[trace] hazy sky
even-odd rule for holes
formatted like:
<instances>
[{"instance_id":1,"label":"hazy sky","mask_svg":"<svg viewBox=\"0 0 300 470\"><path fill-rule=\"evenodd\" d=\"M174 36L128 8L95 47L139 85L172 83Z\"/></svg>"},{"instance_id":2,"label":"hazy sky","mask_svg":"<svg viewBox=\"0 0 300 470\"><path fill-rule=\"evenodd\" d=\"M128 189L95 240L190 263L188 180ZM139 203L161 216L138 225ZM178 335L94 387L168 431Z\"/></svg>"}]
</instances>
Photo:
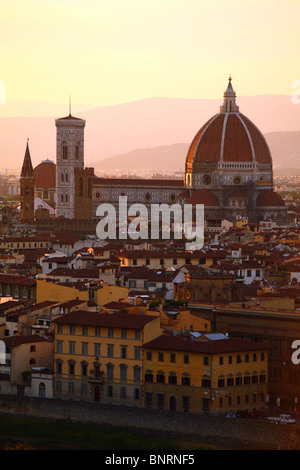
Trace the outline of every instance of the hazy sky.
<instances>
[{"instance_id":1,"label":"hazy sky","mask_svg":"<svg viewBox=\"0 0 300 470\"><path fill-rule=\"evenodd\" d=\"M233 83L238 95L279 94L289 95L293 94L292 83L300 78L300 0L294 0L146 0L0 0L0 55L1 59L0 76L6 87L6 101L25 100L58 103L68 103L68 97L72 94L72 103L104 106L155 97L206 98L220 98L226 86L229 73L233 78Z\"/></svg>"}]
</instances>

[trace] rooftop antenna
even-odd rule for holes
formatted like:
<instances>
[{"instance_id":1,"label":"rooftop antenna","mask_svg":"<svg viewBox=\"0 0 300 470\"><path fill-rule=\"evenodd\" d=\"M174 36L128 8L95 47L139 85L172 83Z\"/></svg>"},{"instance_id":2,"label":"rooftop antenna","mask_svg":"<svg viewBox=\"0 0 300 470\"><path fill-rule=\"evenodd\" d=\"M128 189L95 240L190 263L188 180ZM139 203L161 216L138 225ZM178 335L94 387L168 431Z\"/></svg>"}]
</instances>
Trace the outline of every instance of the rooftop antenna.
<instances>
[{"instance_id":1,"label":"rooftop antenna","mask_svg":"<svg viewBox=\"0 0 300 470\"><path fill-rule=\"evenodd\" d=\"M71 96L69 96L69 116L71 116Z\"/></svg>"}]
</instances>

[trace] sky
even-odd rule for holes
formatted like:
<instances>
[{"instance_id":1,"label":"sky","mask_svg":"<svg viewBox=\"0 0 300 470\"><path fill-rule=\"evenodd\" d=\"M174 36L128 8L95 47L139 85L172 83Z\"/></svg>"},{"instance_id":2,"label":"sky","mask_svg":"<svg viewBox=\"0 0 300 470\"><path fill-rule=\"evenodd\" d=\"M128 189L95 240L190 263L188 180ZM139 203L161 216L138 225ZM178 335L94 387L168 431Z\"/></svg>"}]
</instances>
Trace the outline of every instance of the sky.
<instances>
[{"instance_id":1,"label":"sky","mask_svg":"<svg viewBox=\"0 0 300 470\"><path fill-rule=\"evenodd\" d=\"M295 91L292 84L300 80L299 39L300 0L294 0L150 0L0 0L0 84L5 85L5 102L28 101L68 104L70 94L73 107L84 105L101 107L156 97L217 99L225 89L230 73L239 96L274 94L292 95Z\"/></svg>"}]
</instances>

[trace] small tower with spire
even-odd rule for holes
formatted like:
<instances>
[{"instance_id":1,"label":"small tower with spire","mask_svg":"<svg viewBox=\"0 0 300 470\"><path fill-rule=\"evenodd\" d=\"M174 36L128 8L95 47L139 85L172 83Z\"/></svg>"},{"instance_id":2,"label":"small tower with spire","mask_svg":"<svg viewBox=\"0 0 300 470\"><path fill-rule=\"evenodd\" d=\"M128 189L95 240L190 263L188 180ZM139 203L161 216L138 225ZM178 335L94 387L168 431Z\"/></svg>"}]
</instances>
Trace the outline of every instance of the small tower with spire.
<instances>
[{"instance_id":1,"label":"small tower with spire","mask_svg":"<svg viewBox=\"0 0 300 470\"><path fill-rule=\"evenodd\" d=\"M30 154L29 147L29 142L27 139L27 143L20 179L21 201L21 213L20 217L21 219L21 223L32 224L34 221L34 202L35 184L34 173Z\"/></svg>"},{"instance_id":2,"label":"small tower with spire","mask_svg":"<svg viewBox=\"0 0 300 470\"><path fill-rule=\"evenodd\" d=\"M234 91L231 83L232 79L230 75L229 78L229 82L226 91L224 92L223 99L223 104L220 108L220 112L223 113L237 113L239 112L239 108L236 104L236 95L235 91Z\"/></svg>"}]
</instances>

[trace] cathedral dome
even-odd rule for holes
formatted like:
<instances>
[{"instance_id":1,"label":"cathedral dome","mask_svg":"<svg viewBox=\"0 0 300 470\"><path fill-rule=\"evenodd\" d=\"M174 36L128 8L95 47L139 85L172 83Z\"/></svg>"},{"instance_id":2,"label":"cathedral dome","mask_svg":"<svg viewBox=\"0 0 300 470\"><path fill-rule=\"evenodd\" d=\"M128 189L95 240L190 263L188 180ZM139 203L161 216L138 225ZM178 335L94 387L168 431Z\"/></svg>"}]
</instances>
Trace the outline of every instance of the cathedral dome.
<instances>
[{"instance_id":1,"label":"cathedral dome","mask_svg":"<svg viewBox=\"0 0 300 470\"><path fill-rule=\"evenodd\" d=\"M265 190L267 191L262 191L259 195L257 199L257 206L260 207L281 207L286 205L280 195L275 192L271 190Z\"/></svg>"},{"instance_id":2,"label":"cathedral dome","mask_svg":"<svg viewBox=\"0 0 300 470\"><path fill-rule=\"evenodd\" d=\"M229 83L227 89L224 94L224 101L219 113L210 118L201 128L195 136L189 148L186 160L186 164L205 163L230 162L249 163L256 162L259 164L272 164L271 154L267 143L264 137L258 128L254 125L252 121L239 112L239 108L235 102L236 96L231 84L231 78L229 78Z\"/></svg>"},{"instance_id":3,"label":"cathedral dome","mask_svg":"<svg viewBox=\"0 0 300 470\"><path fill-rule=\"evenodd\" d=\"M55 188L56 186L56 166L54 162L48 159L43 161L38 165L34 168L35 186L37 188L41 188L46 189Z\"/></svg>"},{"instance_id":4,"label":"cathedral dome","mask_svg":"<svg viewBox=\"0 0 300 470\"><path fill-rule=\"evenodd\" d=\"M200 190L195 191L192 196L188 199L187 204L191 204L194 205L199 204L203 204L208 207L215 207L219 206L219 204L218 200L214 194L208 190L204 189L200 189Z\"/></svg>"}]
</instances>

